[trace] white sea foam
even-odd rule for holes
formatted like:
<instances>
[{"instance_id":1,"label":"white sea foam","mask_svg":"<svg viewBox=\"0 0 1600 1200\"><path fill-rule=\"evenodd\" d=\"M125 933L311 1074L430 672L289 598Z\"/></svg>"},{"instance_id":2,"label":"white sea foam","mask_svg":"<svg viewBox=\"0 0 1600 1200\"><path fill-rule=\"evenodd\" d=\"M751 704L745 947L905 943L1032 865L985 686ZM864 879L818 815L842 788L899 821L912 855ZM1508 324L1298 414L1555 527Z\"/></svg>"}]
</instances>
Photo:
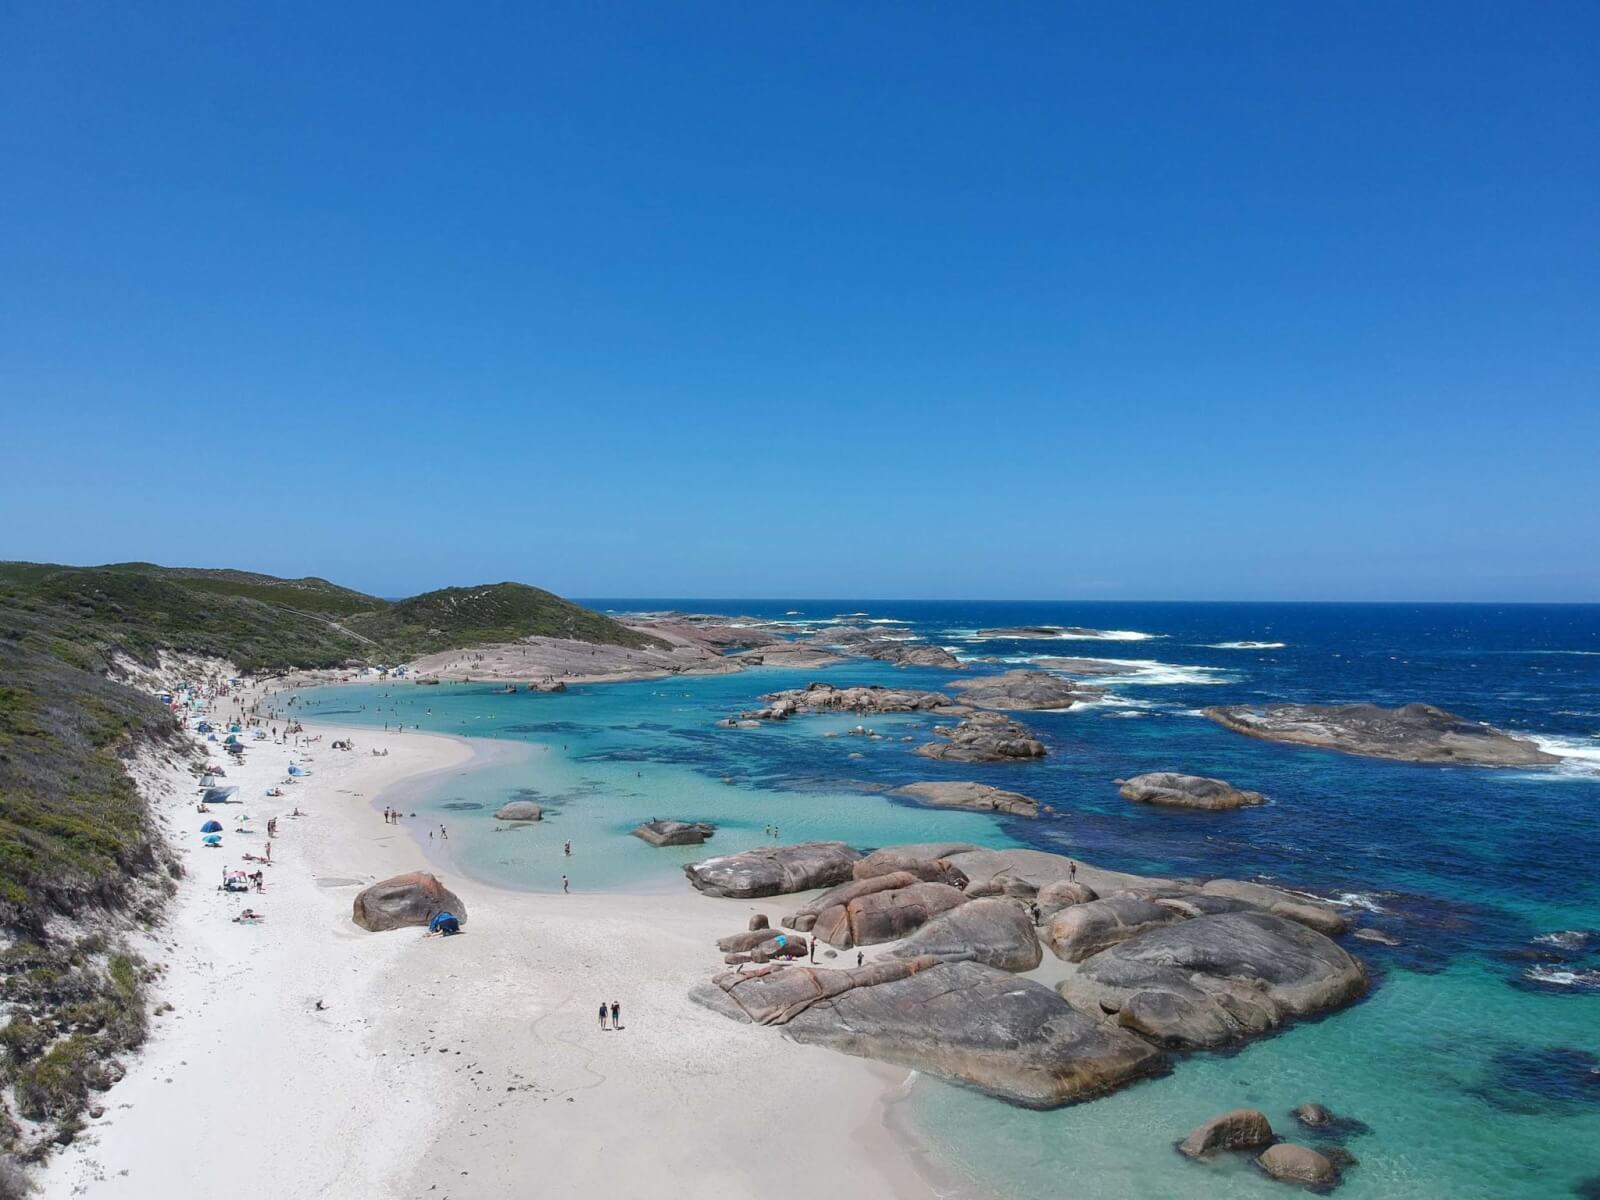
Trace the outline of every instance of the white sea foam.
<instances>
[{"instance_id":1,"label":"white sea foam","mask_svg":"<svg viewBox=\"0 0 1600 1200\"><path fill-rule=\"evenodd\" d=\"M1217 685L1235 682L1234 678L1222 669L1195 665L1165 663L1155 660L1118 659L1118 663L1135 668L1131 673L1121 672L1100 676L1084 676L1087 682L1120 685Z\"/></svg>"},{"instance_id":2,"label":"white sea foam","mask_svg":"<svg viewBox=\"0 0 1600 1200\"><path fill-rule=\"evenodd\" d=\"M1208 648L1238 650L1255 650L1278 649L1286 648L1286 642L1252 641L1245 640L1219 643L1207 644Z\"/></svg>"},{"instance_id":3,"label":"white sea foam","mask_svg":"<svg viewBox=\"0 0 1600 1200\"><path fill-rule=\"evenodd\" d=\"M1060 640L1143 641L1156 639L1166 636L1139 631L1123 630L1085 630L1074 631L1062 630L1055 635Z\"/></svg>"},{"instance_id":4,"label":"white sea foam","mask_svg":"<svg viewBox=\"0 0 1600 1200\"><path fill-rule=\"evenodd\" d=\"M1581 951L1586 947L1592 936L1590 932L1581 930L1564 930L1537 935L1531 940L1536 944L1547 945L1570 951Z\"/></svg>"},{"instance_id":5,"label":"white sea foam","mask_svg":"<svg viewBox=\"0 0 1600 1200\"><path fill-rule=\"evenodd\" d=\"M1543 983L1563 986L1600 987L1600 970L1573 970L1569 968L1543 965L1535 965L1524 971L1527 978Z\"/></svg>"},{"instance_id":6,"label":"white sea foam","mask_svg":"<svg viewBox=\"0 0 1600 1200\"><path fill-rule=\"evenodd\" d=\"M1547 753L1558 755L1563 760L1555 773L1590 777L1600 774L1600 738L1579 738L1551 735L1529 734L1525 736Z\"/></svg>"},{"instance_id":7,"label":"white sea foam","mask_svg":"<svg viewBox=\"0 0 1600 1200\"><path fill-rule=\"evenodd\" d=\"M1334 897L1336 902L1347 907L1359 908L1371 913L1380 914L1387 911L1369 894L1357 892L1340 893Z\"/></svg>"}]
</instances>

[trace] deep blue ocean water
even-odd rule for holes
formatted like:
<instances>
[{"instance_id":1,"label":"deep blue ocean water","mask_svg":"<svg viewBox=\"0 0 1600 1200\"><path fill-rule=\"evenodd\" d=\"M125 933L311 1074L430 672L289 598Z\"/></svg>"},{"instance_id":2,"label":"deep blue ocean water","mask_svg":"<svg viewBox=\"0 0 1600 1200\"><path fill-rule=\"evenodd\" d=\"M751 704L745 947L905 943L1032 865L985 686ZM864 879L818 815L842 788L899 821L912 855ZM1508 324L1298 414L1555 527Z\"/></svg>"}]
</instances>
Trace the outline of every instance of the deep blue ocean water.
<instances>
[{"instance_id":1,"label":"deep blue ocean water","mask_svg":"<svg viewBox=\"0 0 1600 1200\"><path fill-rule=\"evenodd\" d=\"M804 672L781 670L575 688L563 695L498 696L480 685L343 687L304 694L309 715L355 723L395 722L528 744L526 754L494 768L431 782L407 804L450 824L457 865L496 883L550 890L569 872L576 887L642 890L686 887L679 868L703 851L649 849L626 832L652 815L716 821L718 853L762 843L774 822L785 841L835 837L863 846L934 838L1031 845L1130 870L1268 878L1342 898L1403 945L1349 944L1371 965L1378 986L1362 1004L1226 1056L1195 1055L1168 1077L1060 1113L1030 1113L924 1080L897 1111L962 1195L1122 1197L1283 1195L1244 1164L1192 1165L1170 1149L1189 1127L1222 1108L1257 1105L1290 1137L1289 1107L1313 1099L1366 1121L1372 1131L1347 1143L1358 1158L1341 1196L1562 1196L1600 1176L1600 932L1600 648L1600 606L1020 603L597 599L599 609L715 612L812 625L878 623L889 633L940 643L971 663L967 673L1008 669L1047 655L1124 660L1136 673L1104 677L1105 702L1021 717L1051 746L1046 761L992 767L933 763L910 754L934 722L912 715L873 719L881 740L836 736L859 718L807 718L757 730L717 729L715 720L752 705L761 693L817 679L939 688L952 672L863 662ZM1277 700L1397 704L1423 700L1532 738L1568 759L1558 768L1517 770L1419 766L1282 746L1234 735L1198 715L1202 705ZM1187 814L1128 804L1110 781L1160 768L1217 776L1269 795L1269 806L1223 814ZM930 778L974 779L1027 793L1056 809L1034 821L917 808L883 795L889 787ZM514 794L534 795L550 815L534 830L495 833L492 809ZM1117 633L1107 639L982 639L979 629L1022 625L1082 626Z\"/></svg>"}]
</instances>

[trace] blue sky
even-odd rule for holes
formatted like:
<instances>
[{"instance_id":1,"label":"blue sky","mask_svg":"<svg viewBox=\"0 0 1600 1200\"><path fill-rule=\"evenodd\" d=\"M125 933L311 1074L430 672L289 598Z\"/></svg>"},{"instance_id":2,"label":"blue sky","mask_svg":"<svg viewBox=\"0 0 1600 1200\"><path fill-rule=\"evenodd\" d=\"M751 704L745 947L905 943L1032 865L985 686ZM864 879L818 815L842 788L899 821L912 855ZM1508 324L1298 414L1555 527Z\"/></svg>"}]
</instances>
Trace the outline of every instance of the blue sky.
<instances>
[{"instance_id":1,"label":"blue sky","mask_svg":"<svg viewBox=\"0 0 1600 1200\"><path fill-rule=\"evenodd\" d=\"M149 5L13 5L0 49L0 556L82 562L136 558L326 576L384 594L511 577L579 595L1600 600L1600 9L1591 4L763 5Z\"/></svg>"}]
</instances>

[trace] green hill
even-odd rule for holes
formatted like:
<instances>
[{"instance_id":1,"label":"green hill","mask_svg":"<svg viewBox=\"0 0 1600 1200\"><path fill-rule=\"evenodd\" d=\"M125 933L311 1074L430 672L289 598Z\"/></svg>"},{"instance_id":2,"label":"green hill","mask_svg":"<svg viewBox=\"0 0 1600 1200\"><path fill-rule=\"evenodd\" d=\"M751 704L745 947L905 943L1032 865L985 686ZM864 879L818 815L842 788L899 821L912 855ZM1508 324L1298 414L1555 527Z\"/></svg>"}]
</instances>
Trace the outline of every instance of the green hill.
<instances>
[{"instance_id":1,"label":"green hill","mask_svg":"<svg viewBox=\"0 0 1600 1200\"><path fill-rule=\"evenodd\" d=\"M137 745L190 753L171 714L142 690L119 682L122 657L153 665L163 650L215 656L248 671L401 662L434 651L538 635L641 647L658 642L546 591L514 583L443 589L394 603L316 578L286 579L243 571L123 563L92 567L0 561L0 1112L0 1150L45 1155L54 1141L70 1141L105 1060L138 1044L145 1032L144 967L92 924L76 934L56 920L96 910L147 923L176 870L123 763ZM27 1146L11 1110L47 1125L51 1132Z\"/></svg>"}]
</instances>

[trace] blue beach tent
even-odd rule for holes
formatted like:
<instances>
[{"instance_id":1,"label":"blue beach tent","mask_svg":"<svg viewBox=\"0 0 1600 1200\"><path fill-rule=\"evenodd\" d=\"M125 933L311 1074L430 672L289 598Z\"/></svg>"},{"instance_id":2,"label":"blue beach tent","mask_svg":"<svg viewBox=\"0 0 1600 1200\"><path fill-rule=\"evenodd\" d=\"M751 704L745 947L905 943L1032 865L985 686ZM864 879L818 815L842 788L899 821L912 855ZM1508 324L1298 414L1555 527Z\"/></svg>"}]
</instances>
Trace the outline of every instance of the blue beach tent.
<instances>
[{"instance_id":1,"label":"blue beach tent","mask_svg":"<svg viewBox=\"0 0 1600 1200\"><path fill-rule=\"evenodd\" d=\"M441 911L432 918L429 927L430 933L440 933L447 936L455 934L460 932L460 924L458 918L449 912Z\"/></svg>"},{"instance_id":2,"label":"blue beach tent","mask_svg":"<svg viewBox=\"0 0 1600 1200\"><path fill-rule=\"evenodd\" d=\"M201 827L201 833L217 833L221 832L223 827L220 822L213 820L207 820Z\"/></svg>"},{"instance_id":3,"label":"blue beach tent","mask_svg":"<svg viewBox=\"0 0 1600 1200\"><path fill-rule=\"evenodd\" d=\"M196 727L198 733L208 733L212 732L212 727L207 721L200 721Z\"/></svg>"},{"instance_id":4,"label":"blue beach tent","mask_svg":"<svg viewBox=\"0 0 1600 1200\"><path fill-rule=\"evenodd\" d=\"M220 833L212 833L202 837L202 842L208 845L220 845L222 839Z\"/></svg>"}]
</instances>

